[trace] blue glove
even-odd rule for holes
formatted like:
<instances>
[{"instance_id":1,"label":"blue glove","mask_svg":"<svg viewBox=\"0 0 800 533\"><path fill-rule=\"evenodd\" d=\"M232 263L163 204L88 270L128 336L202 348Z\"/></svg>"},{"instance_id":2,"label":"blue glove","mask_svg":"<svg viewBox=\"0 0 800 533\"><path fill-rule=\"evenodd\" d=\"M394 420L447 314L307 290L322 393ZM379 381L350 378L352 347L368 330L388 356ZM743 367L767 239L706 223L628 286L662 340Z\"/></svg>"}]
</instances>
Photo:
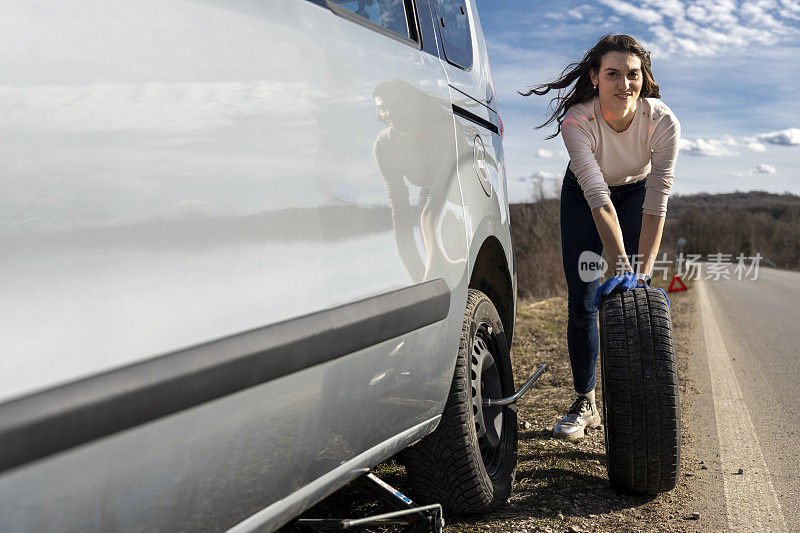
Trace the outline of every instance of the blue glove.
<instances>
[{"instance_id":1,"label":"blue glove","mask_svg":"<svg viewBox=\"0 0 800 533\"><path fill-rule=\"evenodd\" d=\"M663 289L659 288L647 287L649 288L657 290L663 293L668 304L668 308L671 308L671 304L669 299L666 294L666 293Z\"/></svg>"},{"instance_id":2,"label":"blue glove","mask_svg":"<svg viewBox=\"0 0 800 533\"><path fill-rule=\"evenodd\" d=\"M638 283L636 274L633 272L626 272L624 273L610 278L603 283L597 290L595 294L594 305L595 308L599 308L601 299L601 297L611 294L613 292L621 292L634 289Z\"/></svg>"}]
</instances>

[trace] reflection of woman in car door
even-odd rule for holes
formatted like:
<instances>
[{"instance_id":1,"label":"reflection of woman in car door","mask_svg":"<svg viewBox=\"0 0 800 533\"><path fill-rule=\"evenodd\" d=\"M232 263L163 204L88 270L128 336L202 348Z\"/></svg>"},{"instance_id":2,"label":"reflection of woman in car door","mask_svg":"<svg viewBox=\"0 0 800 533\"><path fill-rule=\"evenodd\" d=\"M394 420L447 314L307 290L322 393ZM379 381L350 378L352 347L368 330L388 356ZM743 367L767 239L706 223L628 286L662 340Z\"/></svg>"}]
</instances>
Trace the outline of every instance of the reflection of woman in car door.
<instances>
[{"instance_id":1,"label":"reflection of woman in car door","mask_svg":"<svg viewBox=\"0 0 800 533\"><path fill-rule=\"evenodd\" d=\"M569 66L555 82L540 85L526 94L543 95L557 89L556 107L543 126L556 121L561 134L570 157L561 192L562 259L568 287L568 348L577 398L566 414L554 427L554 436L564 438L582 438L586 427L596 427L601 423L594 401L595 371L599 348L596 300L597 290L627 290L642 284L649 285L649 279L660 244L678 149L680 125L672 111L660 100L659 87L652 76L650 56L635 39L627 35L608 35L601 38L579 63ZM616 265L618 275L601 284L602 279L579 269L587 251L599 255L603 250Z\"/></svg>"},{"instance_id":2,"label":"reflection of woman in car door","mask_svg":"<svg viewBox=\"0 0 800 533\"><path fill-rule=\"evenodd\" d=\"M404 267L413 281L423 281L440 274L441 260L451 263L437 230L452 182L456 176L453 119L440 97L424 93L404 80L395 78L379 83L373 90L379 120L387 126L377 137L374 147L374 154L386 187L391 207L397 250ZM426 255L425 259L421 258L414 236L414 228L419 225ZM417 202L413 204L407 182L421 188ZM454 204L461 205L459 199L453 199Z\"/></svg>"}]
</instances>

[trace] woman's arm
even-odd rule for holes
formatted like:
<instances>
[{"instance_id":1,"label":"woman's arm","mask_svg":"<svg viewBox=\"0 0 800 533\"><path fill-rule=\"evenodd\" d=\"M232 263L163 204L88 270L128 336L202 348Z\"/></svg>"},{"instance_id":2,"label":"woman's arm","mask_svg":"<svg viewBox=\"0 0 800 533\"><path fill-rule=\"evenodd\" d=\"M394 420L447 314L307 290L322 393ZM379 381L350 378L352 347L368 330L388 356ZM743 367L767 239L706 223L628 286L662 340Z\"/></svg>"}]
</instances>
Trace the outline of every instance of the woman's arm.
<instances>
[{"instance_id":1,"label":"woman's arm","mask_svg":"<svg viewBox=\"0 0 800 533\"><path fill-rule=\"evenodd\" d=\"M652 271L657 254L659 249L662 236L665 218L661 216L648 214L643 214L639 244L638 248L641 262L637 269L637 272L648 274Z\"/></svg>"},{"instance_id":2,"label":"woman's arm","mask_svg":"<svg viewBox=\"0 0 800 533\"><path fill-rule=\"evenodd\" d=\"M665 110L655 126L650 140L651 160L651 169L646 179L646 192L643 207L643 214L666 217L668 199L673 185L675 164L679 149L681 129L679 121L664 105Z\"/></svg>"},{"instance_id":3,"label":"woman's arm","mask_svg":"<svg viewBox=\"0 0 800 533\"><path fill-rule=\"evenodd\" d=\"M591 211L604 248L604 253L610 262L612 267L616 269L618 274L627 271L633 271L625 253L623 237L616 211L613 204L606 204L595 208ZM621 260L620 268L616 268Z\"/></svg>"},{"instance_id":4,"label":"woman's arm","mask_svg":"<svg viewBox=\"0 0 800 533\"><path fill-rule=\"evenodd\" d=\"M603 243L604 248L607 252L607 259L613 262L614 267L620 266L617 273L634 270L628 259L626 254L620 225L613 204L607 204L591 210L599 234ZM636 272L651 274L661 241L665 218L660 216L643 214L642 225L638 249L639 249L638 265L634 268ZM621 264L618 258L623 258Z\"/></svg>"},{"instance_id":5,"label":"woman's arm","mask_svg":"<svg viewBox=\"0 0 800 533\"><path fill-rule=\"evenodd\" d=\"M681 130L680 124L677 118L665 105L661 104L663 113L655 126L650 142L651 154L651 170L646 179L646 192L643 207L643 216L639 244L640 264L637 268L637 272L651 274L660 245L666 216L668 198L672 188L676 158L678 154Z\"/></svg>"},{"instance_id":6,"label":"woman's arm","mask_svg":"<svg viewBox=\"0 0 800 533\"><path fill-rule=\"evenodd\" d=\"M596 126L596 119L582 103L570 108L561 125L564 144L570 158L570 167L574 173L577 181L583 192L591 210L605 204L611 204L610 191L603 174L594 154L594 149L596 142L593 130Z\"/></svg>"}]
</instances>

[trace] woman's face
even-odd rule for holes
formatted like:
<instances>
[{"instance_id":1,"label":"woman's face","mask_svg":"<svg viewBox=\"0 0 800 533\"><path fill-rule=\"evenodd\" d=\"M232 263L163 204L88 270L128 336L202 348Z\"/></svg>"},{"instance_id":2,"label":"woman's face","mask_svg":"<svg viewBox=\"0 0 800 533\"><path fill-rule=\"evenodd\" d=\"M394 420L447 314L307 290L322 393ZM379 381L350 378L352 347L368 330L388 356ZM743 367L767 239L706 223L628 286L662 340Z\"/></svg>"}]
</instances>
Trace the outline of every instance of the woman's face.
<instances>
[{"instance_id":1,"label":"woman's face","mask_svg":"<svg viewBox=\"0 0 800 533\"><path fill-rule=\"evenodd\" d=\"M641 60L637 55L625 52L612 51L605 54L601 57L601 65L598 72L593 70L590 73L593 84L597 85L601 106L605 113L610 113L613 118L621 118L634 110L641 91L643 80L643 74L641 70Z\"/></svg>"}]
</instances>

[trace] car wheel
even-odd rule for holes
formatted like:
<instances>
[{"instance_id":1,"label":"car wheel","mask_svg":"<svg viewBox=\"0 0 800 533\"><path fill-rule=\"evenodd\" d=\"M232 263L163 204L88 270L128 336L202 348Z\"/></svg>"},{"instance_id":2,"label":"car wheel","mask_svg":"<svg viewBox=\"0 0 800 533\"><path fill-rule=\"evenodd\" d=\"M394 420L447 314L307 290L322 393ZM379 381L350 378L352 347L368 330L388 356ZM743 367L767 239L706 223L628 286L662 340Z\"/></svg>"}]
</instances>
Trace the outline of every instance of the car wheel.
<instances>
[{"instance_id":1,"label":"car wheel","mask_svg":"<svg viewBox=\"0 0 800 533\"><path fill-rule=\"evenodd\" d=\"M490 299L482 292L470 288L452 384L441 421L436 430L406 451L403 458L408 474L410 491L417 501L425 503L441 503L450 514L476 514L485 512L505 503L511 492L517 463L517 423L515 407L483 406L483 399L490 398L496 399L512 395L514 386L510 355L510 345L496 309Z\"/></svg>"},{"instance_id":2,"label":"car wheel","mask_svg":"<svg viewBox=\"0 0 800 533\"><path fill-rule=\"evenodd\" d=\"M610 295L603 299L600 312L601 355L604 423L609 481L613 488L626 493L655 494L674 489L680 464L680 414L678 380L669 307L664 294L653 289L637 288L633 290Z\"/></svg>"}]
</instances>

